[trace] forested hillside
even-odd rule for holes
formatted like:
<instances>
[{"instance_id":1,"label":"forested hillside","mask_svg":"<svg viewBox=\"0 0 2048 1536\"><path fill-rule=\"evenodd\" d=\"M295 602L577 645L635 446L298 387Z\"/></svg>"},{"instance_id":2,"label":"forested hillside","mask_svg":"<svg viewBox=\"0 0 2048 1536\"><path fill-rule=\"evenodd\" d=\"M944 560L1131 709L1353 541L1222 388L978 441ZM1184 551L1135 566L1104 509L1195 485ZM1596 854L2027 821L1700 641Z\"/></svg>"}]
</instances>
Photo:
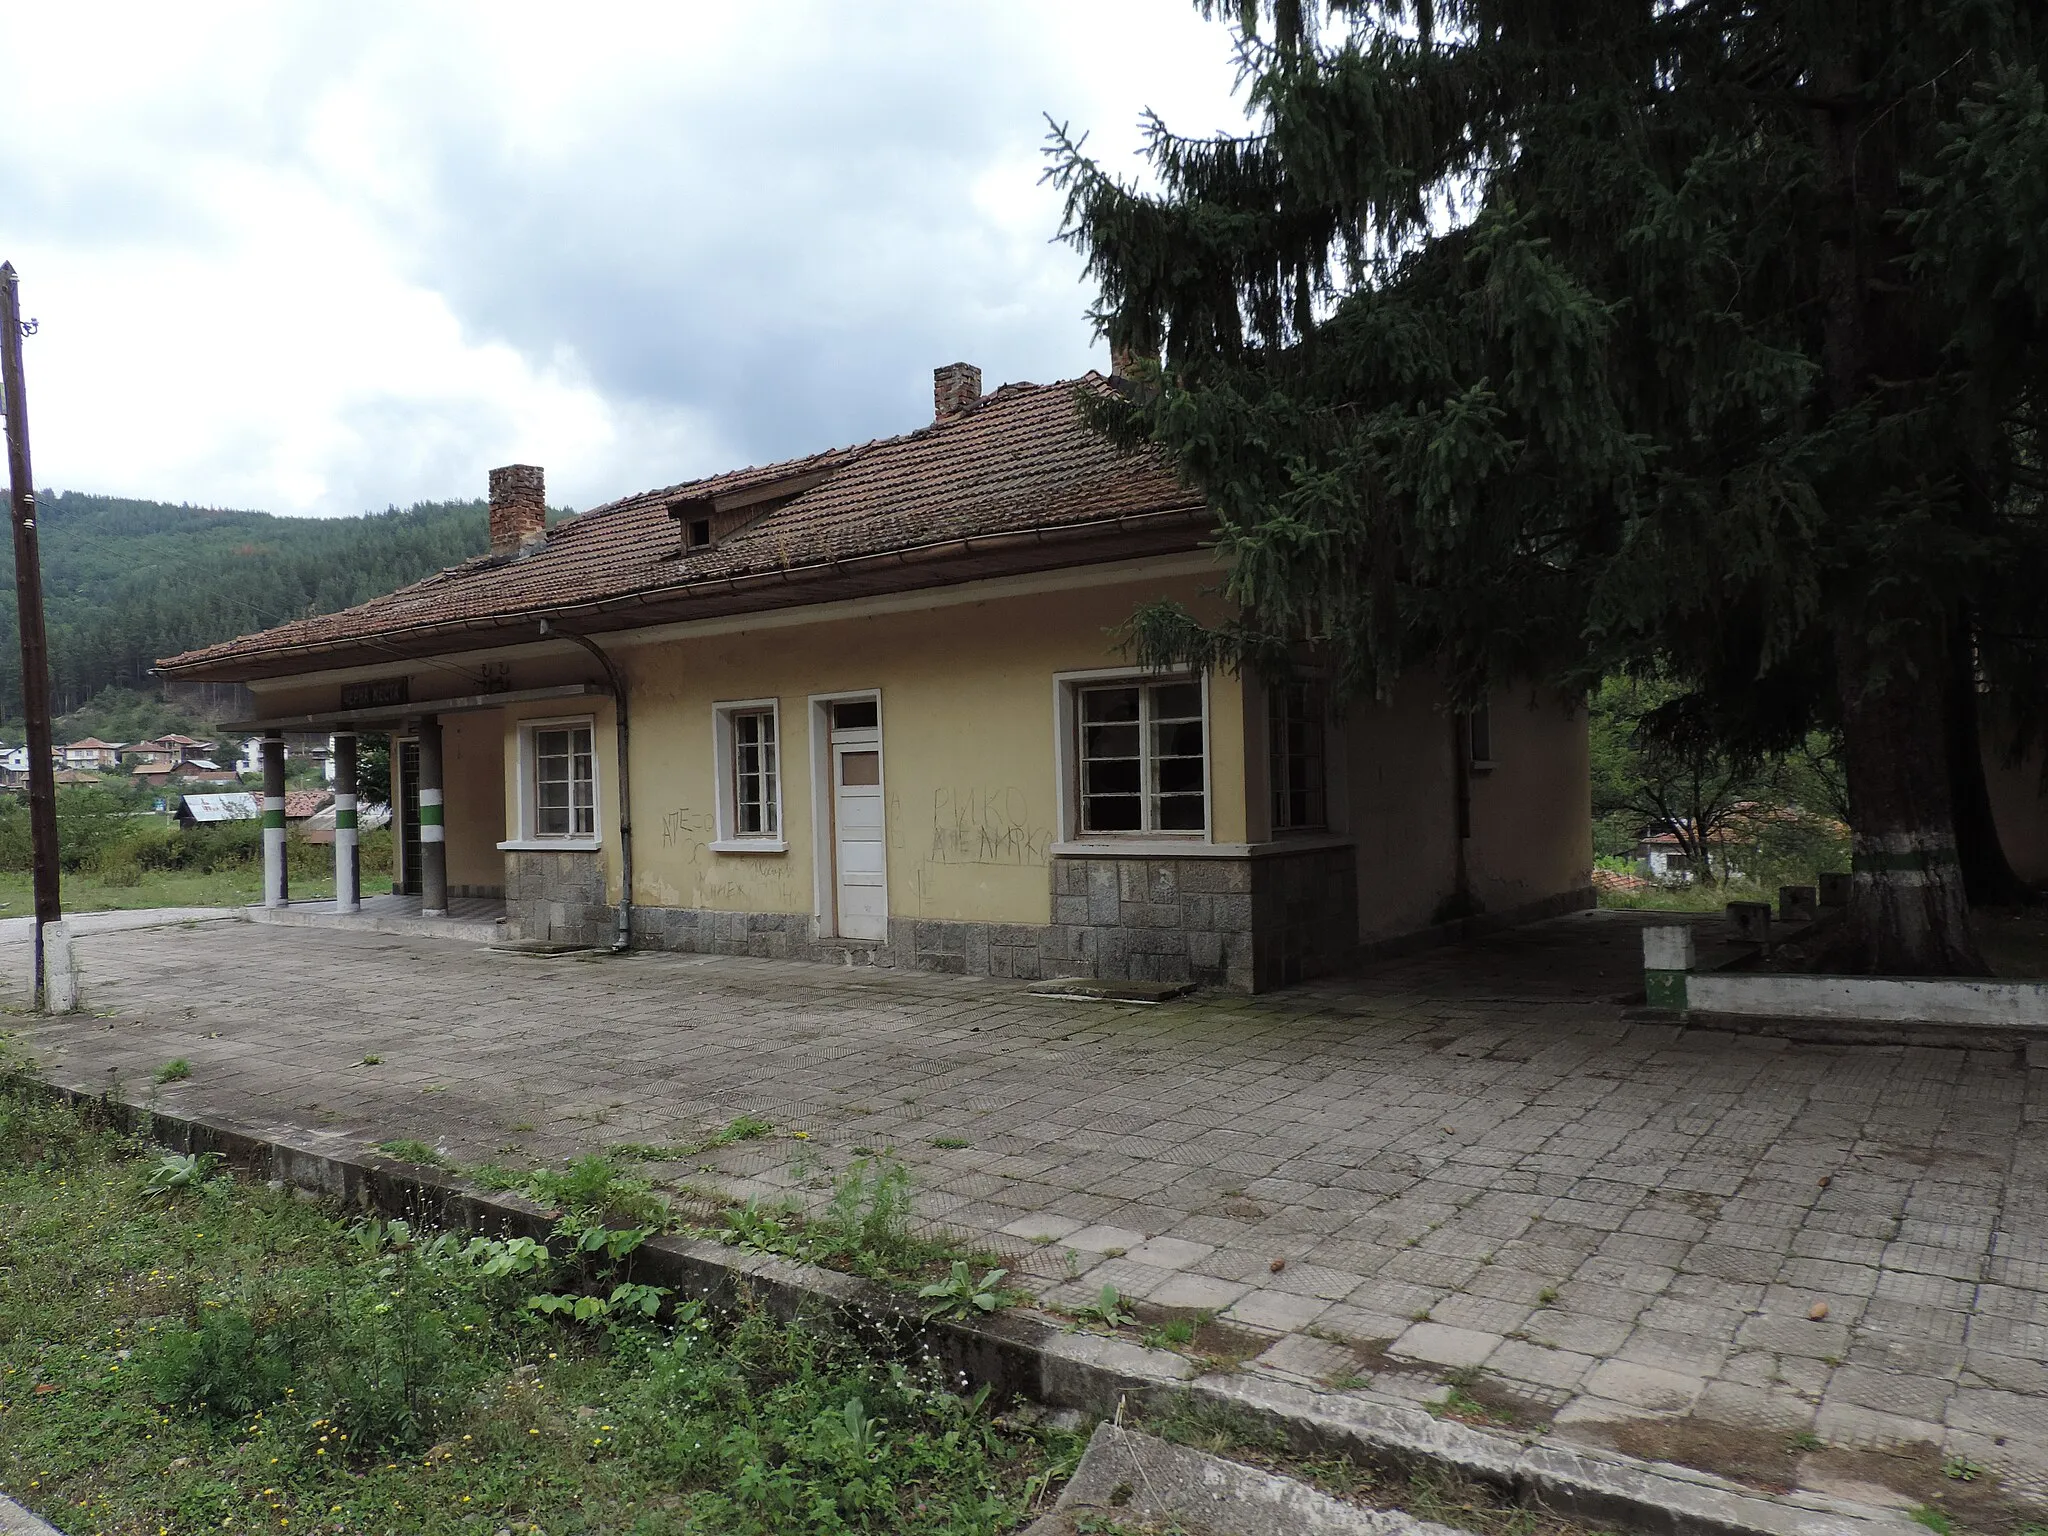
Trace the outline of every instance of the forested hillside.
<instances>
[{"instance_id":1,"label":"forested hillside","mask_svg":"<svg viewBox=\"0 0 2048 1536\"><path fill-rule=\"evenodd\" d=\"M341 608L411 582L483 551L488 543L486 510L482 502L425 503L357 518L299 518L62 492L41 498L39 522L56 711L72 711L107 687L145 687L155 658L294 618ZM0 719L20 715L20 675L11 543L0 541Z\"/></svg>"}]
</instances>

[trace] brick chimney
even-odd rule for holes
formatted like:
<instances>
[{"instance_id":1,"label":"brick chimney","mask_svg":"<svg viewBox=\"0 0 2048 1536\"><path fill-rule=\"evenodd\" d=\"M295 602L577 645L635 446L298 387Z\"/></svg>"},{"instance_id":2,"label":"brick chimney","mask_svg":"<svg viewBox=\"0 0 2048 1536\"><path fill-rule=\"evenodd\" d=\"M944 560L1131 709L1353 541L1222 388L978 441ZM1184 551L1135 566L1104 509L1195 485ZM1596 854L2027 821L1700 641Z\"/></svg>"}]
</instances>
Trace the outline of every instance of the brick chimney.
<instances>
[{"instance_id":1,"label":"brick chimney","mask_svg":"<svg viewBox=\"0 0 2048 1536\"><path fill-rule=\"evenodd\" d=\"M536 466L515 464L492 469L489 473L489 527L492 553L511 554L526 544L544 536L546 521L543 468Z\"/></svg>"},{"instance_id":2,"label":"brick chimney","mask_svg":"<svg viewBox=\"0 0 2048 1536\"><path fill-rule=\"evenodd\" d=\"M934 369L935 419L942 420L961 414L978 403L982 392L982 377L979 367L963 362L958 362Z\"/></svg>"}]
</instances>

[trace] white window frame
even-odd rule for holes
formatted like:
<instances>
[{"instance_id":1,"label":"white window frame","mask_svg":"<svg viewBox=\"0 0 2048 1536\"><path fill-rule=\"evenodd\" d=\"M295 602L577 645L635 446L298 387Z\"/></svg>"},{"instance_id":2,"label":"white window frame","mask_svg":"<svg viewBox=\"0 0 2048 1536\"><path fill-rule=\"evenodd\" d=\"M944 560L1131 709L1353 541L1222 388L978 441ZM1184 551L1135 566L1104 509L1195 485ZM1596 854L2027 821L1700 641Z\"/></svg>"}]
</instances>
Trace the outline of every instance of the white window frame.
<instances>
[{"instance_id":1,"label":"white window frame","mask_svg":"<svg viewBox=\"0 0 2048 1536\"><path fill-rule=\"evenodd\" d=\"M788 762L778 698L714 702L713 710L716 796L715 837L709 846L713 853L780 854L788 852L786 815L783 790ZM738 831L734 717L743 714L767 714L772 721L775 741L775 770L773 782L774 834L743 834Z\"/></svg>"},{"instance_id":2,"label":"white window frame","mask_svg":"<svg viewBox=\"0 0 2048 1536\"><path fill-rule=\"evenodd\" d=\"M1209 674L1183 670L1151 671L1127 667L1063 672L1054 675L1056 791L1058 822L1063 840L1051 850L1055 855L1097 848L1114 849L1129 853L1181 850L1212 843L1215 811L1214 715ZM1199 685L1203 734L1203 825L1198 829L1115 832L1082 832L1081 827L1080 739L1079 696L1084 688L1105 685L1154 685L1193 681Z\"/></svg>"},{"instance_id":3,"label":"white window frame","mask_svg":"<svg viewBox=\"0 0 2048 1536\"><path fill-rule=\"evenodd\" d=\"M496 845L502 851L597 851L602 845L606 815L598 731L595 715L523 720L517 725L517 835ZM534 833L536 750L534 736L541 730L586 728L591 734L591 754L593 835L544 836Z\"/></svg>"},{"instance_id":4,"label":"white window frame","mask_svg":"<svg viewBox=\"0 0 2048 1536\"><path fill-rule=\"evenodd\" d=\"M1499 765L1494 746L1490 698L1465 712L1465 745L1470 770L1479 773L1490 772Z\"/></svg>"}]
</instances>

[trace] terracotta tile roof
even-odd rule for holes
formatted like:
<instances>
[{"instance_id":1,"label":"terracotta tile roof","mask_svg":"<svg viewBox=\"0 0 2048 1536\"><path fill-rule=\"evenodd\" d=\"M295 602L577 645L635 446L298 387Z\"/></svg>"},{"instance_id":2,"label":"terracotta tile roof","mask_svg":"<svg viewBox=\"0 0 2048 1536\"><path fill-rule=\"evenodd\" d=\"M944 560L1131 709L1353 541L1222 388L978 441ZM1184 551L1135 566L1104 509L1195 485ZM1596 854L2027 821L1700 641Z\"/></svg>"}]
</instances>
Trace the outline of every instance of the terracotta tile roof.
<instances>
[{"instance_id":1,"label":"terracotta tile roof","mask_svg":"<svg viewBox=\"0 0 2048 1536\"><path fill-rule=\"evenodd\" d=\"M576 628L607 628L847 595L825 586L794 599L787 593L738 602L740 591L843 570L846 564L1012 535L1076 538L1107 526L1129 531L1133 518L1164 521L1183 548L1206 523L1199 498L1155 455L1121 453L1080 420L1076 392L1110 388L1093 372L1079 381L1051 385L1009 384L982 398L975 408L905 435L645 492L561 521L541 541L514 556L482 556L355 608L302 620L163 660L163 670L232 677L293 670L289 659L327 653L375 641L388 656L391 637L432 632L446 645L505 643L502 638L460 639L459 631L499 629L569 609L581 619L616 606L633 612ZM708 549L685 553L671 503L736 497L824 473L828 478L764 509ZM868 590L931 584L931 577L871 578ZM1073 565L1116 555L1083 554L1049 562Z\"/></svg>"},{"instance_id":2,"label":"terracotta tile roof","mask_svg":"<svg viewBox=\"0 0 2048 1536\"><path fill-rule=\"evenodd\" d=\"M285 797L285 815L288 820L299 820L313 815L324 808L332 799L332 792L324 790L287 790Z\"/></svg>"}]
</instances>

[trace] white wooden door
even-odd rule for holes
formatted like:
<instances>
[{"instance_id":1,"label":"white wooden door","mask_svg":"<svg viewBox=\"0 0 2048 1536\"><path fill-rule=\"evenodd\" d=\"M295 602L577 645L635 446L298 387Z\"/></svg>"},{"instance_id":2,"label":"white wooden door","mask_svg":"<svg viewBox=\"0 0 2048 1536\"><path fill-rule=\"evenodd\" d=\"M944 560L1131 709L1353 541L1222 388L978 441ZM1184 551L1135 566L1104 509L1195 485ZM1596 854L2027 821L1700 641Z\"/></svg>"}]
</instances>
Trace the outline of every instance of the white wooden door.
<instances>
[{"instance_id":1,"label":"white wooden door","mask_svg":"<svg viewBox=\"0 0 2048 1536\"><path fill-rule=\"evenodd\" d=\"M852 741L835 739L832 743L838 935L852 939L887 940L888 915L884 853L885 832L879 732L862 732Z\"/></svg>"}]
</instances>

